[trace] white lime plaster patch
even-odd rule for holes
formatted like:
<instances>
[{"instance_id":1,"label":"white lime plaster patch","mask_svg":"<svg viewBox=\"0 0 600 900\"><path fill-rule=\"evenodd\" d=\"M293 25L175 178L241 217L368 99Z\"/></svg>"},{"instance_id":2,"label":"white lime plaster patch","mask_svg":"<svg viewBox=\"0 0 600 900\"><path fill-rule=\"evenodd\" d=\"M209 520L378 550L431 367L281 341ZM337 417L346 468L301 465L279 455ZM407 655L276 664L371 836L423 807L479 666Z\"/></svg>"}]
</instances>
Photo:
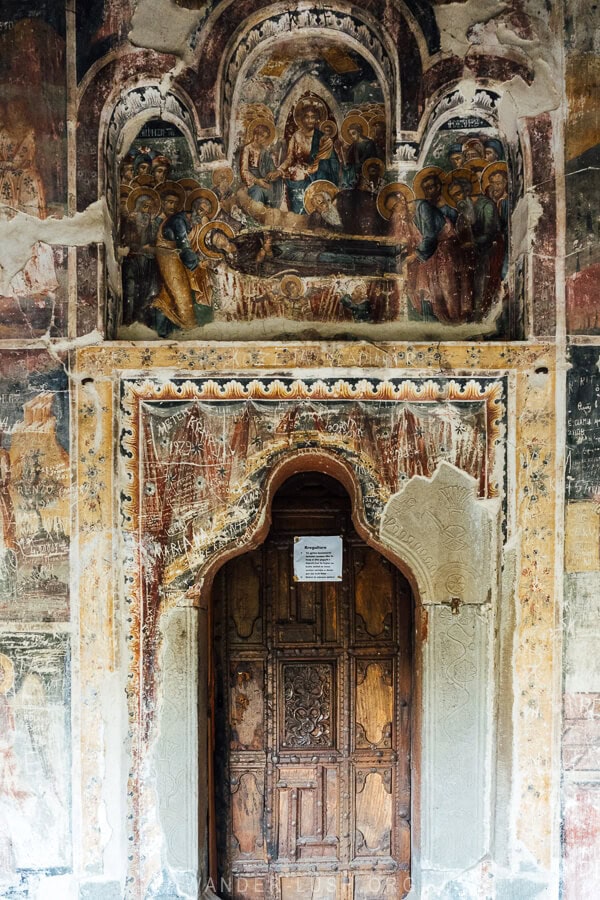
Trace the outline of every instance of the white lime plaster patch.
<instances>
[{"instance_id":1,"label":"white lime plaster patch","mask_svg":"<svg viewBox=\"0 0 600 900\"><path fill-rule=\"evenodd\" d=\"M512 220L513 237L512 235L514 258L518 258L519 254L527 253L535 246L536 228L543 214L543 208L536 194L531 191L520 198L515 208Z\"/></svg>"},{"instance_id":2,"label":"white lime plaster patch","mask_svg":"<svg viewBox=\"0 0 600 900\"><path fill-rule=\"evenodd\" d=\"M189 10L177 5L173 0L140 0L132 18L132 27L129 34L129 40L135 45L174 55L191 62L192 55L190 45L190 38L203 15L204 6L197 10Z\"/></svg>"},{"instance_id":3,"label":"white lime plaster patch","mask_svg":"<svg viewBox=\"0 0 600 900\"><path fill-rule=\"evenodd\" d=\"M556 89L558 83L553 75L552 69L546 61L538 59L535 65L535 74L533 82L529 85L520 77L514 77L504 85L504 103L509 97L517 109L520 117L532 117L544 112L555 110L560 106L561 100L560 92Z\"/></svg>"},{"instance_id":4,"label":"white lime plaster patch","mask_svg":"<svg viewBox=\"0 0 600 900\"><path fill-rule=\"evenodd\" d=\"M199 340L230 340L235 341L289 339L341 339L348 337L370 341L396 341L400 340L434 342L446 340L450 337L454 340L471 340L494 335L497 331L493 316L484 322L446 326L440 323L427 323L412 321L369 324L342 321L338 322L299 321L281 318L261 319L245 322L215 321L209 324L186 331L175 331L170 337L178 341ZM118 339L134 341L159 339L157 333L141 323L134 323L133 325L119 328Z\"/></svg>"},{"instance_id":5,"label":"white lime plaster patch","mask_svg":"<svg viewBox=\"0 0 600 900\"><path fill-rule=\"evenodd\" d=\"M509 4L500 0L467 0L467 2L457 2L434 7L435 16L440 31L442 51L462 57L468 52L472 44L472 39L468 36L471 28L478 24L483 24L499 15L508 8Z\"/></svg>"},{"instance_id":6,"label":"white lime plaster patch","mask_svg":"<svg viewBox=\"0 0 600 900\"><path fill-rule=\"evenodd\" d=\"M504 93L504 103L512 102L519 116L534 116L547 111L557 109L561 104L560 81L555 75L561 68L558 44L548 21L550 16L539 0L530 0L526 5L530 16L536 23L536 38L531 40L520 37L504 22L498 21L498 17L509 8L509 4L495 0L469 0L465 3L452 3L435 8L436 19L442 36L442 50L462 57L474 49L510 58L525 63L532 68L534 77L531 84L516 76L506 83Z\"/></svg>"},{"instance_id":7,"label":"white lime plaster patch","mask_svg":"<svg viewBox=\"0 0 600 900\"><path fill-rule=\"evenodd\" d=\"M38 242L59 246L84 246L96 243L104 243L107 248L112 246L112 225L105 200L98 200L79 213L71 217L42 219L19 212L11 220L0 220L0 293L11 295L10 282L23 269L31 257L34 246ZM111 266L115 267L112 275L116 276L117 271L114 256L111 261L109 252L109 275L111 275Z\"/></svg>"}]
</instances>

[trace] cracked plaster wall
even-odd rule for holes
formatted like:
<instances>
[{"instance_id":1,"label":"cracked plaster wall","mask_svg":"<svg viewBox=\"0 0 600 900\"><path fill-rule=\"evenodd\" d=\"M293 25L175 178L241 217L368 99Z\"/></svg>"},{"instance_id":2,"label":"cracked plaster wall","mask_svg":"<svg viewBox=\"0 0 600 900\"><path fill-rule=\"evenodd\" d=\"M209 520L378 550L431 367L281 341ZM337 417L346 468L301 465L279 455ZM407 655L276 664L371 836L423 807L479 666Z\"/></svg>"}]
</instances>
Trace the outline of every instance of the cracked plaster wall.
<instances>
[{"instance_id":1,"label":"cracked plaster wall","mask_svg":"<svg viewBox=\"0 0 600 900\"><path fill-rule=\"evenodd\" d=\"M104 197L76 213L77 140L97 150L97 134L83 118L75 129L77 103L80 102L72 57L67 83L65 162L69 173L65 211L43 219L21 212L0 222L0 295L10 296L12 280L25 270L39 241L64 252L65 314L60 332L51 325L34 334L26 323L8 336L0 335L0 431L2 436L3 558L0 660L9 686L0 695L16 755L17 778L3 802L15 813L13 832L0 829L0 891L8 897L114 900L131 894L128 874L132 782L128 778L137 750L127 740L127 606L121 602L118 558L115 556L118 519L112 505L113 420L102 411L112 409L113 377L96 382L100 362L76 366L79 348L101 345L106 333L105 288L118 292L120 275L113 248L114 222ZM498 796L511 825L495 858L486 857L454 879L443 880L426 896L448 898L558 896L561 875L563 896L574 900L596 897L600 889L598 811L600 686L594 661L600 638L593 614L599 600L600 480L595 479L599 435L590 415L577 413L589 401L586 378L598 384L597 207L589 207L590 185L597 183L597 107L593 87L599 51L593 35L599 32L588 3L570 0L564 5L539 1L434 3L443 57L454 61L454 79L468 97L477 78L486 76L486 55L521 65L523 74L506 78L499 112L504 132L512 142L536 118L527 136L531 167L527 192L516 207L512 228L517 251L532 251L527 287L528 337L545 334L558 373L557 397L534 394L529 414L541 421L556 404L559 425L555 444L541 451L555 454L555 475L546 490L558 492L556 518L537 518L529 524L554 543L557 593L551 598L515 587L515 617L507 607L502 646L496 650L504 672L510 666L517 676L513 720L504 709L497 722L503 722ZM557 797L557 767L548 775L552 823L538 856L528 844L520 793L526 774L510 761L519 752L523 719L541 714L524 699L528 681L517 660L531 603L556 604L540 647L549 656L560 653L561 624L564 622L564 688L562 717L557 705L556 670L542 670L554 700L551 716L543 718L544 738L552 746L562 726L564 775L562 805ZM110 1L97 21L119 52L141 54L141 73L162 55L171 58L159 78L164 93L197 59L189 37L215 19L215 4L140 0L129 24L128 5ZM114 370L131 365L143 371L151 364L166 370L143 346L130 361L127 344L106 344L106 361ZM69 829L53 859L41 859L33 841L37 829ZM71 787L55 788L69 773L52 766L43 775L44 760L70 746L73 762ZM527 446L511 410L509 432L517 461L540 451ZM589 354L565 360L565 332L589 347ZM566 452L567 503L562 547L561 456ZM159 830L145 836L152 853L169 854ZM373 349L357 344L352 365L359 373ZM571 378L585 392L566 395L561 383L571 365ZM515 460L508 503L514 509L526 501L516 492ZM68 53L77 54L72 18L64 34ZM177 896L174 886L154 885L155 896ZM561 561L565 553L564 619L561 617ZM559 868L558 824L565 832L564 855ZM447 374L467 364L455 356L443 371ZM222 355L235 368L235 352L224 348ZM570 425L576 418L590 419L590 424ZM175 369L185 369L186 359L178 357ZM521 558L514 568L536 564ZM565 67L570 94L563 92ZM547 275L556 266L556 284ZM81 17L79 4L68 4Z\"/></svg>"}]
</instances>

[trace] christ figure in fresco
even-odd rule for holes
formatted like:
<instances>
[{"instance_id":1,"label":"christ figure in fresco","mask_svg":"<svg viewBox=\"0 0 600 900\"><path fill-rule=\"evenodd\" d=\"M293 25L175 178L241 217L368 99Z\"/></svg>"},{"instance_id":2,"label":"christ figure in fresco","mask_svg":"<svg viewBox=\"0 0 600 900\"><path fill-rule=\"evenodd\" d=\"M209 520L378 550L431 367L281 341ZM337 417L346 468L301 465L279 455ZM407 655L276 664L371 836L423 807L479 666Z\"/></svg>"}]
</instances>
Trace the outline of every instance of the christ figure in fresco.
<instances>
[{"instance_id":1,"label":"christ figure in fresco","mask_svg":"<svg viewBox=\"0 0 600 900\"><path fill-rule=\"evenodd\" d=\"M327 119L327 111L322 101L315 97L305 97L298 100L294 109L294 119L298 127L292 136L288 145L286 157L278 170L285 179L288 195L288 204L291 211L300 214L305 212L304 203L304 194L309 185L315 180L337 181L337 174L333 171L339 164L332 138L327 136L320 128L320 123Z\"/></svg>"}]
</instances>

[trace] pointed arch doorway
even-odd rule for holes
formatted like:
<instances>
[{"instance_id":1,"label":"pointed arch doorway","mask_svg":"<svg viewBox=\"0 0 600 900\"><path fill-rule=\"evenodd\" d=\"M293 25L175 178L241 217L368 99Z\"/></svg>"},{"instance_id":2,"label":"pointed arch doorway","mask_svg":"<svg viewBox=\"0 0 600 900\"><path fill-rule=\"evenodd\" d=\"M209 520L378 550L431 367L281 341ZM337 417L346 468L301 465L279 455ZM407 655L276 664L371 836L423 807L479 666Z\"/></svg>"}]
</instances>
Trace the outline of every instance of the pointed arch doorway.
<instances>
[{"instance_id":1,"label":"pointed arch doorway","mask_svg":"<svg viewBox=\"0 0 600 900\"><path fill-rule=\"evenodd\" d=\"M410 886L411 730L413 599L410 586L399 570L363 540L353 526L351 500L338 480L318 472L303 472L286 480L272 499L270 532L260 547L228 561L217 574L213 587L213 715L214 723L211 875L219 896L245 900L293 900L300 897L327 900L395 900L406 895ZM340 536L343 542L341 580L297 580L294 576L294 539L300 536Z\"/></svg>"}]
</instances>

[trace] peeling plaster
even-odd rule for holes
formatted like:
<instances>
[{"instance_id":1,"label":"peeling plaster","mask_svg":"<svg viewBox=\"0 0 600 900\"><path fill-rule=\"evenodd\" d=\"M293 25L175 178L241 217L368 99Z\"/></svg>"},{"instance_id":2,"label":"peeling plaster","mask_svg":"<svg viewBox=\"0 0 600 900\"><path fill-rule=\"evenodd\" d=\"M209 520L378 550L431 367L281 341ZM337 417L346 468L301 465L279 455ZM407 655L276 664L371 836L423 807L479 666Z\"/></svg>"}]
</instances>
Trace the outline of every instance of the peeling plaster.
<instances>
[{"instance_id":1,"label":"peeling plaster","mask_svg":"<svg viewBox=\"0 0 600 900\"><path fill-rule=\"evenodd\" d=\"M233 341L288 339L298 340L309 339L323 339L336 340L344 338L384 341L406 340L413 341L443 341L451 334L453 340L472 340L487 336L493 336L497 330L496 322L488 319L484 322L449 326L438 323L406 322L394 322L365 325L357 322L312 322L273 317L273 318L237 322L219 321L183 331L173 331L173 336L182 341L206 340ZM119 328L119 338L134 341L159 339L158 333L141 323Z\"/></svg>"},{"instance_id":2,"label":"peeling plaster","mask_svg":"<svg viewBox=\"0 0 600 900\"><path fill-rule=\"evenodd\" d=\"M528 86L521 77L514 77L504 85L505 94L500 102L500 108L510 98L520 117L529 116L533 117L541 113L558 109L561 102L560 92L556 88L556 80L552 73L550 65L544 60L537 60L536 65L534 82Z\"/></svg>"},{"instance_id":3,"label":"peeling plaster","mask_svg":"<svg viewBox=\"0 0 600 900\"><path fill-rule=\"evenodd\" d=\"M512 221L513 232L512 237L514 253L514 259L523 253L527 253L535 246L536 230L544 211L541 202L533 192L530 192L520 198L515 208Z\"/></svg>"},{"instance_id":4,"label":"peeling plaster","mask_svg":"<svg viewBox=\"0 0 600 900\"><path fill-rule=\"evenodd\" d=\"M34 245L39 241L52 245L65 246L84 246L95 243L103 243L109 248L112 244L112 223L105 200L101 199L93 203L85 210L72 216L60 219L52 217L42 219L20 212L9 220L0 220L0 245L2 249L2 261L0 265L0 293L11 294L10 282L23 268L31 257ZM113 270L109 269L112 278L118 283L118 269L113 255L112 261Z\"/></svg>"},{"instance_id":5,"label":"peeling plaster","mask_svg":"<svg viewBox=\"0 0 600 900\"><path fill-rule=\"evenodd\" d=\"M498 16L509 8L509 4L500 0L467 0L467 2L457 2L435 7L434 11L441 37L441 46L443 52L456 55L461 58L471 49L472 39L468 36L470 29L479 24L483 24Z\"/></svg>"},{"instance_id":6,"label":"peeling plaster","mask_svg":"<svg viewBox=\"0 0 600 900\"><path fill-rule=\"evenodd\" d=\"M183 59L188 64L192 62L192 51L190 45L190 39L204 14L207 4L203 4L200 9L192 10L183 8L171 0L140 0L132 18L132 27L129 34L129 39L134 45L174 55Z\"/></svg>"},{"instance_id":7,"label":"peeling plaster","mask_svg":"<svg viewBox=\"0 0 600 900\"><path fill-rule=\"evenodd\" d=\"M436 8L435 12L442 39L442 50L462 58L478 47L483 51L500 56L510 56L525 63L532 68L534 77L531 84L526 84L521 77L514 77L505 84L505 95L501 103L513 103L518 116L535 116L543 112L557 109L561 103L560 81L556 77L556 71L560 69L560 59L555 52L557 42L549 26L539 14L539 2L529 2L530 15L536 22L536 40L528 40L521 37L502 21L497 21L498 16L510 9L510 4L493 0L469 0L465 3L453 3Z\"/></svg>"}]
</instances>

